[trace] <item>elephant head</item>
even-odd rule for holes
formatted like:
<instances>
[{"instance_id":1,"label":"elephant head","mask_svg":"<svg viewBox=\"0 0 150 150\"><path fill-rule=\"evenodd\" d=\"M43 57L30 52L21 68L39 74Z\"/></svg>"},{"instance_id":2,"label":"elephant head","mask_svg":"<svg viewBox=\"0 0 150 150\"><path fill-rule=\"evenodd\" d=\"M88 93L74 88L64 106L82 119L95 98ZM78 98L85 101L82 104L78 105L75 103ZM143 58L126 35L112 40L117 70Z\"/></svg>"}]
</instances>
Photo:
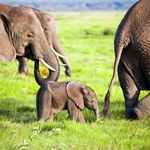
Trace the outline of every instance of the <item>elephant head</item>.
<instances>
[{"instance_id":1,"label":"elephant head","mask_svg":"<svg viewBox=\"0 0 150 150\"><path fill-rule=\"evenodd\" d=\"M35 61L35 65L34 70L35 74L35 78L38 84L40 85L44 84L45 81L50 80L57 80L59 75L59 65L54 53L52 49L50 48L39 20L32 9L31 8L21 7L13 7L5 5L0 5L0 27L1 25L0 32L0 42L1 40L0 47L0 59L3 60L9 61L13 60L17 57L21 57L23 56L31 59ZM49 67L49 72L50 76L45 79L41 77L39 70L39 59L48 69Z\"/></svg>"},{"instance_id":2,"label":"elephant head","mask_svg":"<svg viewBox=\"0 0 150 150\"><path fill-rule=\"evenodd\" d=\"M67 85L67 92L68 96L75 104L78 108L82 110L84 107L84 106L91 110L93 110L95 114L96 120L97 121L99 117L98 105L97 98L95 93L91 88L79 83L75 82L69 82Z\"/></svg>"}]
</instances>

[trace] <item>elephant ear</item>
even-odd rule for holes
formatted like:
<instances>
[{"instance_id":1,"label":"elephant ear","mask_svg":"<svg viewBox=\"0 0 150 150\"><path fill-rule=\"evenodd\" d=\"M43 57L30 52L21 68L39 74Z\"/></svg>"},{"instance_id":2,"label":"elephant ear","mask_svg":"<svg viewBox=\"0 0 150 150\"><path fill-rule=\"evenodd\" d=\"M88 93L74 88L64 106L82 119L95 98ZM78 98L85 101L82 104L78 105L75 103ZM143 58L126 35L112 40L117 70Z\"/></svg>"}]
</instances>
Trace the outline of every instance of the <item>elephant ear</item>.
<instances>
[{"instance_id":1,"label":"elephant ear","mask_svg":"<svg viewBox=\"0 0 150 150\"><path fill-rule=\"evenodd\" d=\"M5 16L1 15L0 16L0 60L7 61L11 61L15 59L16 57L16 53L15 49L11 43L10 42L8 35L9 33L7 32L11 32L9 30L9 22L6 18Z\"/></svg>"},{"instance_id":2,"label":"elephant ear","mask_svg":"<svg viewBox=\"0 0 150 150\"><path fill-rule=\"evenodd\" d=\"M83 92L85 88L85 86L79 83L75 82L69 82L67 85L67 93L69 98L74 102L76 106L82 110L84 107L84 101Z\"/></svg>"}]
</instances>

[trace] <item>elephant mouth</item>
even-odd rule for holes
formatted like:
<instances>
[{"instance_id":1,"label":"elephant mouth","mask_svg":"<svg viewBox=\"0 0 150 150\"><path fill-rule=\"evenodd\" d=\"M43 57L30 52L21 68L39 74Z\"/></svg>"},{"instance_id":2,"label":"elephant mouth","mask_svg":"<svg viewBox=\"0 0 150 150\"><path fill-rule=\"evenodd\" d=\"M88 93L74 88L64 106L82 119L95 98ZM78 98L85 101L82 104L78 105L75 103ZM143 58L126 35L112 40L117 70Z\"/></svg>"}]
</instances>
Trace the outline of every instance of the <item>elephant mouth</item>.
<instances>
[{"instance_id":1,"label":"elephant mouth","mask_svg":"<svg viewBox=\"0 0 150 150\"><path fill-rule=\"evenodd\" d=\"M18 59L23 57L27 57L26 58L31 60L34 61L36 60L36 57L33 53L33 49L32 51L31 45L27 46L25 48L25 53L23 55L15 57Z\"/></svg>"},{"instance_id":2,"label":"elephant mouth","mask_svg":"<svg viewBox=\"0 0 150 150\"><path fill-rule=\"evenodd\" d=\"M28 45L30 46L26 46L25 49L25 54L24 54L26 58L30 59L34 61L36 60L36 57L33 52L32 45Z\"/></svg>"},{"instance_id":3,"label":"elephant mouth","mask_svg":"<svg viewBox=\"0 0 150 150\"><path fill-rule=\"evenodd\" d=\"M37 57L33 54L33 50L32 45L28 45L30 46L26 46L25 49L25 56L23 56L34 61L38 59L39 61L40 59L40 61L44 66L52 71L55 71L55 69L50 66L41 58L35 58Z\"/></svg>"}]
</instances>

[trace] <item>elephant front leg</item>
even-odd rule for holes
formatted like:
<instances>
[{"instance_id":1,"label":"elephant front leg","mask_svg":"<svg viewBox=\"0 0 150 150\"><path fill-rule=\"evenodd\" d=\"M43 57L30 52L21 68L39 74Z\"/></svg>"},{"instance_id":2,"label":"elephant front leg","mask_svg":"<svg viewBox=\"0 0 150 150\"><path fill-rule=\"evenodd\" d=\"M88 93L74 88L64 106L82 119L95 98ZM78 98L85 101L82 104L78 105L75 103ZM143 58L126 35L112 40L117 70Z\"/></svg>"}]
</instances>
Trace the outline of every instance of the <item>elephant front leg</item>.
<instances>
[{"instance_id":1,"label":"elephant front leg","mask_svg":"<svg viewBox=\"0 0 150 150\"><path fill-rule=\"evenodd\" d=\"M137 87L134 81L130 75L129 74L127 70L121 62L119 65L118 74L121 87L124 95L125 101L125 108L126 106L125 117L128 119L132 119L133 115L132 117L132 111L133 109L136 105L137 104L140 92L140 91Z\"/></svg>"},{"instance_id":2,"label":"elephant front leg","mask_svg":"<svg viewBox=\"0 0 150 150\"><path fill-rule=\"evenodd\" d=\"M80 109L78 109L78 112L76 121L81 123L85 123L85 121L82 113Z\"/></svg>"},{"instance_id":3,"label":"elephant front leg","mask_svg":"<svg viewBox=\"0 0 150 150\"><path fill-rule=\"evenodd\" d=\"M133 110L133 114L135 119L139 119L140 120L148 118L148 117L150 114L150 94L148 94L148 95L139 101Z\"/></svg>"},{"instance_id":4,"label":"elephant front leg","mask_svg":"<svg viewBox=\"0 0 150 150\"><path fill-rule=\"evenodd\" d=\"M29 59L25 58L21 57L23 58L18 58L19 65L18 68L18 72L21 74L22 73L27 75L28 73L28 60Z\"/></svg>"},{"instance_id":5,"label":"elephant front leg","mask_svg":"<svg viewBox=\"0 0 150 150\"><path fill-rule=\"evenodd\" d=\"M69 99L68 106L69 119L82 123L86 123L85 122L83 115L81 111L74 103L75 102L73 102L70 100Z\"/></svg>"}]
</instances>

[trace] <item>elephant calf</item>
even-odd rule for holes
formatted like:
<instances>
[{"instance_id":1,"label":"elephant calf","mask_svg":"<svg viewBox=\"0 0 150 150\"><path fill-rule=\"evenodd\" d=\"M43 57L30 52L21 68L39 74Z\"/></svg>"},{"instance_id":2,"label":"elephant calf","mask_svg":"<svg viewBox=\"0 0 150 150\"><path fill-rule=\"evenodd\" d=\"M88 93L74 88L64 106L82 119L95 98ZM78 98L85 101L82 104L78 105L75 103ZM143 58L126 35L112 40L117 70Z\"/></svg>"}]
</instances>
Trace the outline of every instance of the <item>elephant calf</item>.
<instances>
[{"instance_id":1,"label":"elephant calf","mask_svg":"<svg viewBox=\"0 0 150 150\"><path fill-rule=\"evenodd\" d=\"M99 117L98 109L98 105L97 98L95 93L91 88L84 85L80 83L74 82L56 82L50 81L43 85L39 90L37 94L36 100L37 110L37 114L38 120L46 121L49 120L53 120L54 115L58 112L62 110L68 110L69 118L70 119L79 122L84 123L85 121L81 111L86 107L89 109L94 111L96 118L97 121Z\"/></svg>"}]
</instances>

